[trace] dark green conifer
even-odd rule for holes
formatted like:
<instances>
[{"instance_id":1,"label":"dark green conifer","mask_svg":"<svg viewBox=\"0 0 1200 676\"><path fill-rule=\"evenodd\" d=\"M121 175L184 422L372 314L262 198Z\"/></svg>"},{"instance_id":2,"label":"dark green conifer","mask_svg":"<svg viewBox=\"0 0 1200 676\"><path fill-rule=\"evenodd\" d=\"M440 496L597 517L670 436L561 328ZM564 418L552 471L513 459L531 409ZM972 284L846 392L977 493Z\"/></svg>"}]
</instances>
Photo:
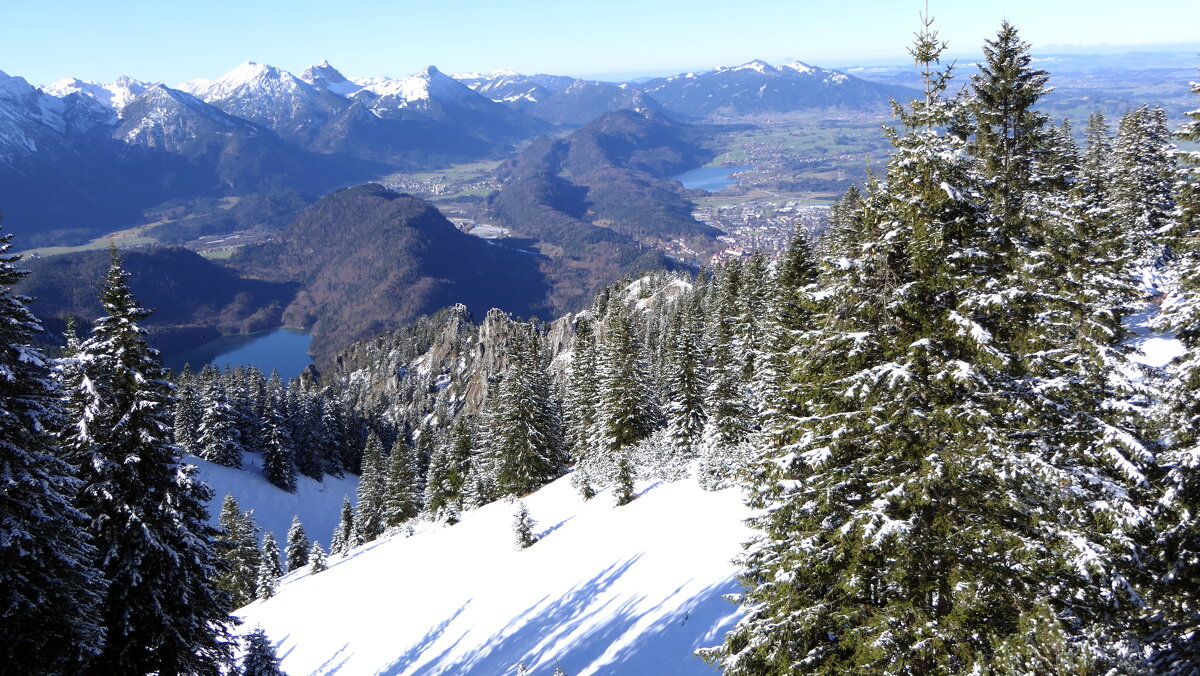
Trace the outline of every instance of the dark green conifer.
<instances>
[{"instance_id":1,"label":"dark green conifer","mask_svg":"<svg viewBox=\"0 0 1200 676\"><path fill-rule=\"evenodd\" d=\"M11 235L0 236L0 371L5 376L0 379L0 638L0 671L17 674L73 673L100 650L105 630L99 610L105 581L95 562L96 552L87 534L88 520L73 505L80 487L75 468L61 459L52 431L63 424L63 413L51 372L51 361L31 343L43 328L26 307L29 299L13 292L13 286L27 273L15 267L19 257L9 254Z\"/></svg>"},{"instance_id":2,"label":"dark green conifer","mask_svg":"<svg viewBox=\"0 0 1200 676\"><path fill-rule=\"evenodd\" d=\"M107 637L103 650L86 668L91 673L175 673L218 674L226 668L231 659L227 597L213 587L218 563L212 544L218 531L208 524L205 505L212 492L195 478L195 469L181 464L179 452L170 439L174 400L157 352L148 346L139 323L150 314L137 303L129 288L128 277L114 251L102 288L101 302L106 314L95 323L91 336L73 355L87 384L81 388L74 378L68 380L69 417L62 446L69 459L80 468L81 489L76 505L90 520L89 530L97 550L96 564L109 582L101 608Z\"/></svg>"},{"instance_id":3,"label":"dark green conifer","mask_svg":"<svg viewBox=\"0 0 1200 676\"><path fill-rule=\"evenodd\" d=\"M363 542L373 541L382 534L386 526L384 507L386 492L386 477L384 463L382 441L372 432L367 441L363 456L357 495L357 503L358 507L355 528L357 532L357 538Z\"/></svg>"},{"instance_id":4,"label":"dark green conifer","mask_svg":"<svg viewBox=\"0 0 1200 676\"><path fill-rule=\"evenodd\" d=\"M292 523L287 534L287 541L285 554L287 570L296 570L308 564L308 555L311 545L298 515L294 515Z\"/></svg>"}]
</instances>

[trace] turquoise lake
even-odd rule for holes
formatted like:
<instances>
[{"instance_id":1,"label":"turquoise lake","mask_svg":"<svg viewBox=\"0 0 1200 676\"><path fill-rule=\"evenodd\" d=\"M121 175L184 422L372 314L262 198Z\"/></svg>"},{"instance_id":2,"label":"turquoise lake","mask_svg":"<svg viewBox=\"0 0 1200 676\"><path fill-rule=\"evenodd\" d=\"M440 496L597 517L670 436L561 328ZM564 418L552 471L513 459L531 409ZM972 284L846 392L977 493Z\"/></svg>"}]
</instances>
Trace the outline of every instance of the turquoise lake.
<instances>
[{"instance_id":1,"label":"turquoise lake","mask_svg":"<svg viewBox=\"0 0 1200 676\"><path fill-rule=\"evenodd\" d=\"M732 174L757 168L753 166L729 166L727 167L703 167L695 169L670 177L673 180L679 181L686 189L701 189L711 192L715 192L726 189L736 183L736 179L731 178Z\"/></svg>"},{"instance_id":2,"label":"turquoise lake","mask_svg":"<svg viewBox=\"0 0 1200 676\"><path fill-rule=\"evenodd\" d=\"M174 370L179 370L186 364L190 365L192 371L198 371L208 363L222 369L226 366L256 366L268 376L274 368L285 381L296 376L312 362L308 352L311 335L307 332L288 329L275 329L253 334L224 336L193 349L163 356L165 365Z\"/></svg>"}]
</instances>

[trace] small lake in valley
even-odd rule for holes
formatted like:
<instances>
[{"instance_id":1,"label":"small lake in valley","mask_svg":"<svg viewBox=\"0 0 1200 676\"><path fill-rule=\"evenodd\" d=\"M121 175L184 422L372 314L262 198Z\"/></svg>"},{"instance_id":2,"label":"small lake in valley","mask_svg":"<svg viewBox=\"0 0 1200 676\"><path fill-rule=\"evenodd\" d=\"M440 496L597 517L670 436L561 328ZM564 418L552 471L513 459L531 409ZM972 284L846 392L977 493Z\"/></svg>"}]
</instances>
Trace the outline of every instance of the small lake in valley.
<instances>
[{"instance_id":1,"label":"small lake in valley","mask_svg":"<svg viewBox=\"0 0 1200 676\"><path fill-rule=\"evenodd\" d=\"M304 331L281 328L252 334L224 336L189 350L177 353L164 355L164 365L178 372L186 363L190 365L192 371L198 371L207 363L222 369L226 366L255 366L268 375L273 369L278 371L284 382L297 376L312 362L308 352L311 335Z\"/></svg>"},{"instance_id":2,"label":"small lake in valley","mask_svg":"<svg viewBox=\"0 0 1200 676\"><path fill-rule=\"evenodd\" d=\"M722 166L720 167L703 167L695 169L670 177L671 180L679 181L686 189L701 189L711 192L716 192L728 188L738 181L730 176L734 174L754 169L754 166Z\"/></svg>"}]
</instances>

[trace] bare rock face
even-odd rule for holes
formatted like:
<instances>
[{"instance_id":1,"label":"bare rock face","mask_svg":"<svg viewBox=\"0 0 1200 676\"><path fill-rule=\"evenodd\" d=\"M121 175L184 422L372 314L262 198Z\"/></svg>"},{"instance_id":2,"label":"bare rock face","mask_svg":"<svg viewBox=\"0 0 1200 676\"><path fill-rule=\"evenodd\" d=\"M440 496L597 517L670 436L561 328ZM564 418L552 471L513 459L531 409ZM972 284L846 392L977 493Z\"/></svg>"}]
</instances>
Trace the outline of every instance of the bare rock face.
<instances>
[{"instance_id":1,"label":"bare rock face","mask_svg":"<svg viewBox=\"0 0 1200 676\"><path fill-rule=\"evenodd\" d=\"M464 305L458 304L406 326L354 344L337 356L329 378L346 383L357 404L370 408L395 421L405 420L414 428L435 417L443 424L460 415L476 416L484 412L489 395L511 367L513 347L518 340L536 340L549 366L549 373L558 388L565 387L580 322L593 322L598 336L604 336L604 325L591 310L566 315L549 322L516 320L500 309L492 309L477 324ZM641 279L618 291L620 299L635 313L654 317L666 311L691 284L675 277Z\"/></svg>"}]
</instances>

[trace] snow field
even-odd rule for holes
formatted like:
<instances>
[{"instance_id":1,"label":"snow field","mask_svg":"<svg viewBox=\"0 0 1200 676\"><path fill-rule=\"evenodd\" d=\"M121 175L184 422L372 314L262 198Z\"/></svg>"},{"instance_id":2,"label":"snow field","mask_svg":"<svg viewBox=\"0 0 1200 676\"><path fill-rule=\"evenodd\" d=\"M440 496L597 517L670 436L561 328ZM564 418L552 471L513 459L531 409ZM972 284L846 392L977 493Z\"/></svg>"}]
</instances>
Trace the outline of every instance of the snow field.
<instances>
[{"instance_id":1,"label":"snow field","mask_svg":"<svg viewBox=\"0 0 1200 676\"><path fill-rule=\"evenodd\" d=\"M276 597L240 609L245 634L261 623L275 644L288 674L488 675L517 674L522 662L530 675L551 673L559 666L571 676L606 674L716 674L716 670L691 655L696 648L717 644L736 619L738 610L721 595L738 591L733 560L751 533L743 520L749 515L739 491L704 492L693 480L638 485L642 497L617 509L610 489L585 503L565 476L524 499L542 540L525 550L516 550L512 523L517 505L505 500L465 513L455 526L424 524L415 534L372 542L344 557L331 557L329 570L311 576L302 570L286 575Z\"/></svg>"},{"instance_id":2,"label":"snow field","mask_svg":"<svg viewBox=\"0 0 1200 676\"><path fill-rule=\"evenodd\" d=\"M347 473L343 479L327 475L322 483L297 473L297 492L291 493L281 490L270 483L262 473L262 455L246 452L243 456L243 469L236 469L209 462L194 456L184 456L184 462L199 467L198 476L214 490L213 500L208 506L210 523L217 524L222 502L226 494L233 494L242 512L253 509L255 523L264 530L273 532L278 542L283 546L294 515L298 514L309 538L319 540L323 548L328 550L332 533L339 520L343 497L348 495L353 505L356 501L358 477Z\"/></svg>"}]
</instances>

